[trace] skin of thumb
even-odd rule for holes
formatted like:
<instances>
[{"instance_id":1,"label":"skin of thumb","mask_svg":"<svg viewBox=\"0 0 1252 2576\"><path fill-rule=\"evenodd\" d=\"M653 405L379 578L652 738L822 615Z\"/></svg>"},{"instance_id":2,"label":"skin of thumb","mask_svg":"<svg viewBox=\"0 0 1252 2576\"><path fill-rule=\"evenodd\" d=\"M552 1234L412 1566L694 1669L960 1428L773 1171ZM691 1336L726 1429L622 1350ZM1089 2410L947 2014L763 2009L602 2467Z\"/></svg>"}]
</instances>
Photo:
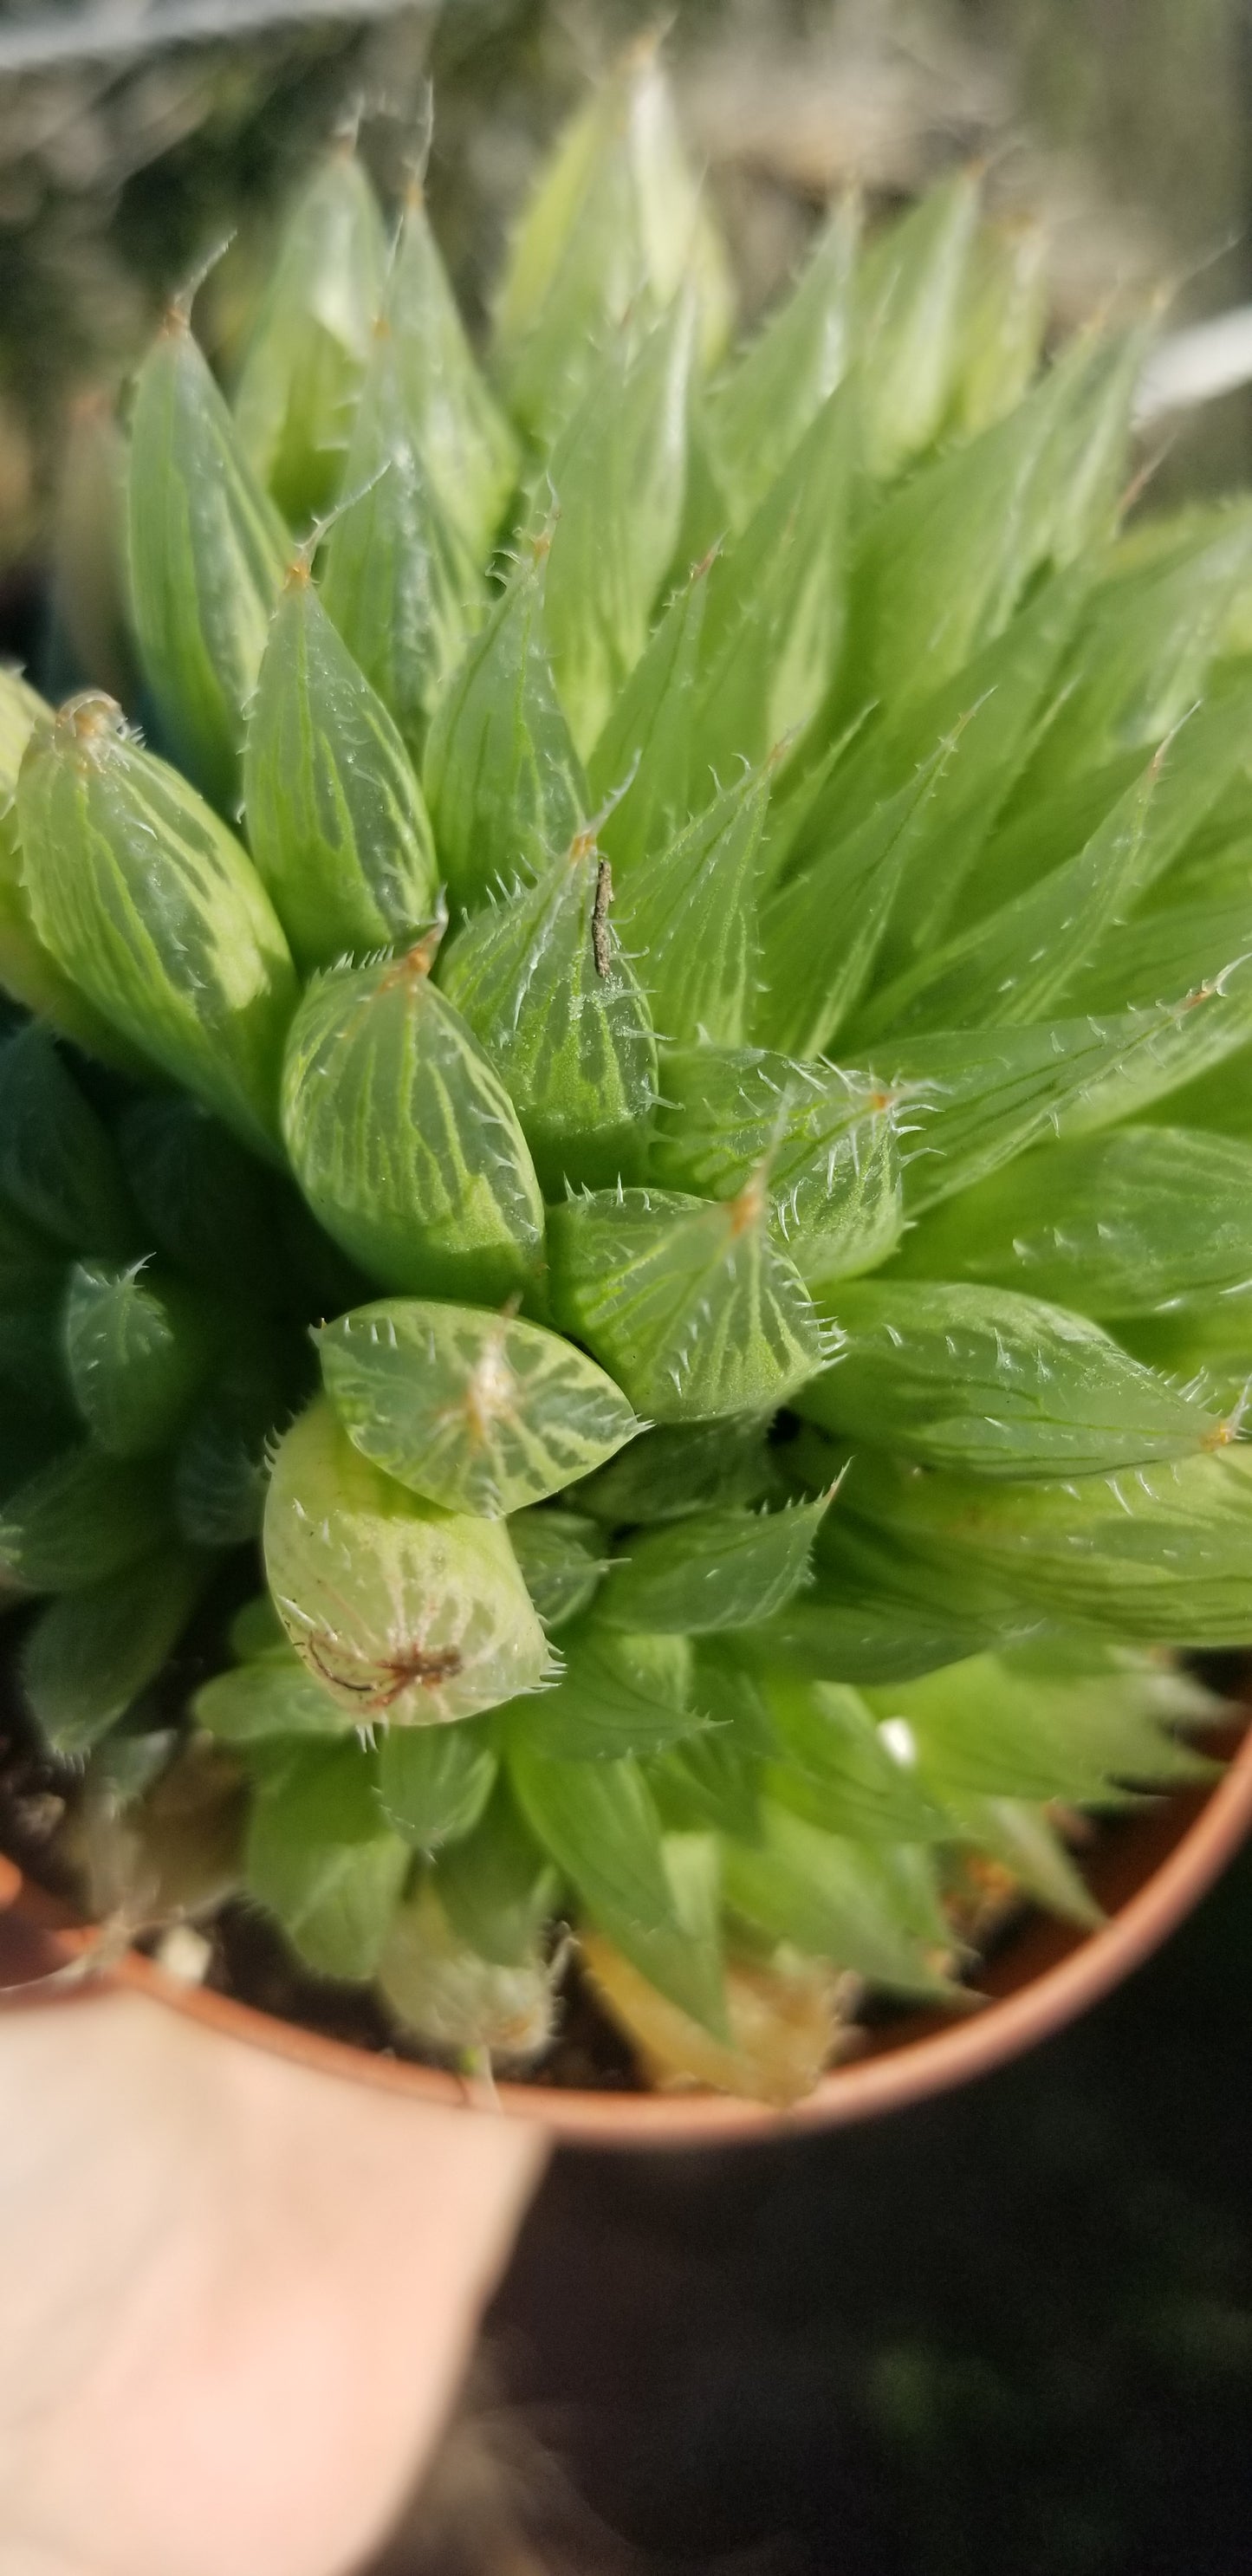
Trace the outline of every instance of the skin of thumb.
<instances>
[{"instance_id":1,"label":"skin of thumb","mask_svg":"<svg viewBox=\"0 0 1252 2576\"><path fill-rule=\"evenodd\" d=\"M249 2576L345 2576L382 2537L428 2458L462 2375L478 2323L545 2160L541 2132L503 2119L430 2107L300 2066L188 2022L147 1998L116 1993L0 2014L0 2576Z\"/></svg>"}]
</instances>

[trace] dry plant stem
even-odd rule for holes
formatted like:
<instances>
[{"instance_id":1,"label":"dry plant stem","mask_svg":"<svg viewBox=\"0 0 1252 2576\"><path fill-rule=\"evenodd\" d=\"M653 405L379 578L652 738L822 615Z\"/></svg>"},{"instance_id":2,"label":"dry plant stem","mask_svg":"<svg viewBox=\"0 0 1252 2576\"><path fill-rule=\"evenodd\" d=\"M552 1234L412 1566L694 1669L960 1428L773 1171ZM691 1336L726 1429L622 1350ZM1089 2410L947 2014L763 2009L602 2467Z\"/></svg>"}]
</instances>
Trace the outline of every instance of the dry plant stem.
<instances>
[{"instance_id":1,"label":"dry plant stem","mask_svg":"<svg viewBox=\"0 0 1252 2576\"><path fill-rule=\"evenodd\" d=\"M0 2564L6 2576L304 2576L344 2576L381 2540L429 2456L455 2394L479 2319L545 2157L541 2140L512 2123L458 2116L359 2091L186 2023L143 1998L100 1994L0 2014Z\"/></svg>"}]
</instances>

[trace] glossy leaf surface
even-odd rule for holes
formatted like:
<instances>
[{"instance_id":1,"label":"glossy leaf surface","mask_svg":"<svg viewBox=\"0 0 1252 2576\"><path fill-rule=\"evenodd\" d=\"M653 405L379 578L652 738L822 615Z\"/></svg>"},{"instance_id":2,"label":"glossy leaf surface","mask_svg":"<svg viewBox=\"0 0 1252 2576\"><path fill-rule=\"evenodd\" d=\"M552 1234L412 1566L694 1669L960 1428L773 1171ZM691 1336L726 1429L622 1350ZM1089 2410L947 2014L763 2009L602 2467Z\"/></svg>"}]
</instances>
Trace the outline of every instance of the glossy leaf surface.
<instances>
[{"instance_id":1,"label":"glossy leaf surface","mask_svg":"<svg viewBox=\"0 0 1252 2576\"><path fill-rule=\"evenodd\" d=\"M501 1301L522 1284L533 1266L544 1231L542 1201L525 1141L504 1085L466 1023L429 981L429 948L424 945L395 961L330 975L311 986L293 1023L283 1072L282 1131L303 1195L326 1230L368 1273L399 1290Z\"/></svg>"},{"instance_id":2,"label":"glossy leaf surface","mask_svg":"<svg viewBox=\"0 0 1252 2576\"><path fill-rule=\"evenodd\" d=\"M314 1673L361 1724L422 1725L465 1717L537 1685L548 1669L549 1649L518 1570L504 1524L444 1512L379 1472L353 1448L325 1399L319 1399L287 1431L275 1460L265 1512L264 1547L269 1586L291 1642Z\"/></svg>"},{"instance_id":3,"label":"glossy leaf surface","mask_svg":"<svg viewBox=\"0 0 1252 2576\"><path fill-rule=\"evenodd\" d=\"M632 1437L638 1426L629 1404L602 1370L560 1336L533 1324L454 1305L392 1299L359 1309L322 1328L318 1342L324 1385L355 1448L400 1482L446 1508L497 1519L543 1499L599 1465Z\"/></svg>"},{"instance_id":4,"label":"glossy leaf surface","mask_svg":"<svg viewBox=\"0 0 1252 2576\"><path fill-rule=\"evenodd\" d=\"M585 1196L550 1212L553 1310L565 1329L584 1340L618 1382L640 1415L662 1421L700 1420L780 1402L822 1364L821 1328L798 1273L767 1239L764 1199L742 1197L719 1206L674 1193L629 1190Z\"/></svg>"},{"instance_id":5,"label":"glossy leaf surface","mask_svg":"<svg viewBox=\"0 0 1252 2576\"><path fill-rule=\"evenodd\" d=\"M248 723L244 770L245 807L252 854L302 972L333 965L345 956L411 940L433 913L437 886L434 846L422 796L398 730L332 624L301 566L289 579L272 621Z\"/></svg>"}]
</instances>

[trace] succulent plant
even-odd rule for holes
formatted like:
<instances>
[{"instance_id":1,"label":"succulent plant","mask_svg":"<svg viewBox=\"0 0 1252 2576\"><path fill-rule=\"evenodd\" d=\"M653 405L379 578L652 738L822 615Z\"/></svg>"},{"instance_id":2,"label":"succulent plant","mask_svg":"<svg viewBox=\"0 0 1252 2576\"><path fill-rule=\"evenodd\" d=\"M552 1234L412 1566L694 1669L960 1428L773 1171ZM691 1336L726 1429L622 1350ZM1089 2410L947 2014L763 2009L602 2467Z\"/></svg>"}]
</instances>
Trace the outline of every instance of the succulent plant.
<instances>
[{"instance_id":1,"label":"succulent plant","mask_svg":"<svg viewBox=\"0 0 1252 2576\"><path fill-rule=\"evenodd\" d=\"M1149 326L1094 330L1044 361L1036 263L994 230L964 172L863 246L857 207L837 207L789 296L744 350L731 350L726 265L683 158L654 50L630 55L565 133L515 236L481 362L462 327L416 184L390 250L364 173L341 141L294 211L230 406L198 351L183 298L141 369L131 414L128 557L148 731L91 691L54 713L16 676L0 679L0 969L16 1004L0 1061L0 1580L30 1611L19 1654L34 1724L128 1814L129 1849L209 1737L240 1783L243 1831L225 1884L270 1910L306 1966L379 1987L400 2027L433 2052L543 2065L570 1945L650 2073L788 2099L816 2080L863 1989L957 2003L989 1889L1092 1919L1063 1820L1204 1771L1185 1735L1215 1704L1170 1652L1252 1638L1252 1461L1239 1442L1252 1333L1252 504L1157 520L1131 513L1130 413ZM259 1543L265 1577L176 1727L150 1695L196 1605L240 1600Z\"/></svg>"}]
</instances>

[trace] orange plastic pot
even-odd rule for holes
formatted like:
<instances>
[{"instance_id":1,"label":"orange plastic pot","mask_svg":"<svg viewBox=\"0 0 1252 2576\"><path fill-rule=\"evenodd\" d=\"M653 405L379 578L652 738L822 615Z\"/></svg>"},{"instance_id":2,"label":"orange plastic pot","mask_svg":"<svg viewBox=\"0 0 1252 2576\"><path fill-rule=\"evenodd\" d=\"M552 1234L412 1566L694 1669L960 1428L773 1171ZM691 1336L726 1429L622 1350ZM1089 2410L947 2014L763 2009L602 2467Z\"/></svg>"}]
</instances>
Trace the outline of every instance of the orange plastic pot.
<instances>
[{"instance_id":1,"label":"orange plastic pot","mask_svg":"<svg viewBox=\"0 0 1252 2576\"><path fill-rule=\"evenodd\" d=\"M1086 1875L1108 1918L1090 1935L1032 1916L992 1960L980 1982L989 1999L982 2011L957 2021L921 2014L873 2033L864 2054L830 2072L809 2099L785 2113L713 2094L621 2094L502 2082L492 2097L501 2115L537 2122L560 2140L587 2146L654 2149L728 2143L843 2124L892 2112L984 2074L1059 2030L1131 1974L1190 1913L1252 1830L1252 1735L1239 1736L1228 1768L1214 1788L1175 1794L1121 1822L1101 1839ZM484 2109L484 2092L457 2075L362 2051L172 1977L146 1956L134 1951L102 1973L114 1984L147 1994L211 2027L335 2075L424 2101ZM31 1979L80 1952L95 1936L75 1928L0 1858L0 1903L26 1956L17 1973Z\"/></svg>"}]
</instances>

